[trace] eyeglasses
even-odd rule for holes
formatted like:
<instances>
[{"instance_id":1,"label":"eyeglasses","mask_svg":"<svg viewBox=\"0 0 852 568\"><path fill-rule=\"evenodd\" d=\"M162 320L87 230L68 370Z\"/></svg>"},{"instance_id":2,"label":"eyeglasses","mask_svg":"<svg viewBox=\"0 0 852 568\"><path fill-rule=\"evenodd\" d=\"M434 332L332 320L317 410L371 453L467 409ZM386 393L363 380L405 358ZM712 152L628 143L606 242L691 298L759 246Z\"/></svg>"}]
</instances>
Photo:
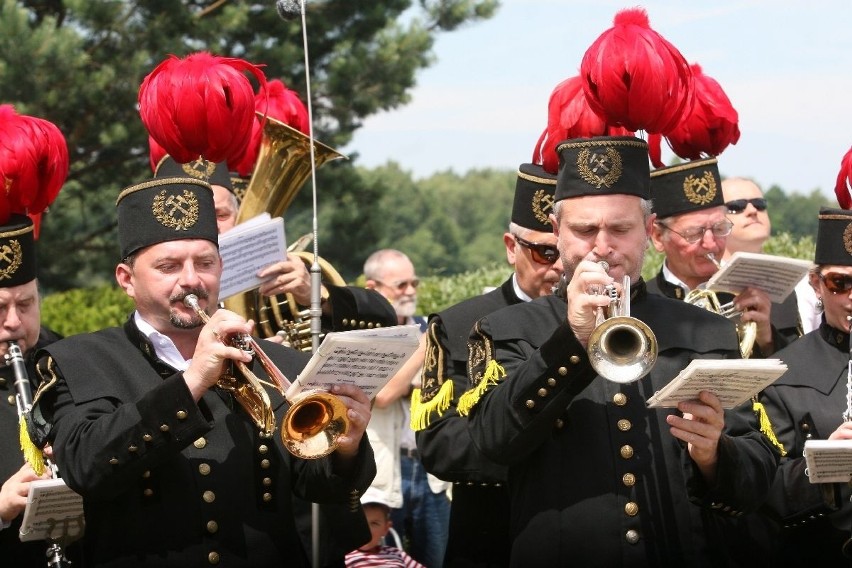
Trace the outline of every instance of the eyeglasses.
<instances>
[{"instance_id":1,"label":"eyeglasses","mask_svg":"<svg viewBox=\"0 0 852 568\"><path fill-rule=\"evenodd\" d=\"M742 199L731 200L725 203L726 206L730 214L738 214L744 212L748 204L750 204L758 211L765 211L767 208L767 199L760 197L762 198Z\"/></svg>"},{"instance_id":2,"label":"eyeglasses","mask_svg":"<svg viewBox=\"0 0 852 568\"><path fill-rule=\"evenodd\" d=\"M819 279L823 282L830 293L833 294L848 293L852 288L852 275L832 272L828 272L824 273L819 273Z\"/></svg>"},{"instance_id":3,"label":"eyeglasses","mask_svg":"<svg viewBox=\"0 0 852 568\"><path fill-rule=\"evenodd\" d=\"M420 278L412 278L414 279L398 281L392 283L388 283L378 280L373 279L378 283L389 288L394 289L400 292L403 292L410 286L416 289L420 283Z\"/></svg>"},{"instance_id":4,"label":"eyeglasses","mask_svg":"<svg viewBox=\"0 0 852 568\"><path fill-rule=\"evenodd\" d=\"M728 236L732 232L733 223L727 219L716 223L710 226L702 227L691 227L681 232L675 230L661 222L657 222L657 224L670 231L678 235L690 244L695 244L702 240L707 231L711 231L714 237L719 238Z\"/></svg>"},{"instance_id":5,"label":"eyeglasses","mask_svg":"<svg viewBox=\"0 0 852 568\"><path fill-rule=\"evenodd\" d=\"M530 242L518 236L514 236L517 243L529 250L533 261L542 265L553 265L559 257L559 253L557 247L553 245Z\"/></svg>"}]
</instances>

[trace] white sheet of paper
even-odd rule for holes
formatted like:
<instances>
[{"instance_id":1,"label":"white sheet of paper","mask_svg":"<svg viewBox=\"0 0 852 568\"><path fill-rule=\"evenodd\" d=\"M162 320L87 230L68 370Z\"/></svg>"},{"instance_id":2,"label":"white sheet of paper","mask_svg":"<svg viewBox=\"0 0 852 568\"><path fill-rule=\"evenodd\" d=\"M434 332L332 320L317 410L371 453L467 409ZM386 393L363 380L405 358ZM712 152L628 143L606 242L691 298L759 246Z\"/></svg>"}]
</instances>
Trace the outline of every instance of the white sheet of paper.
<instances>
[{"instance_id":1,"label":"white sheet of paper","mask_svg":"<svg viewBox=\"0 0 852 568\"><path fill-rule=\"evenodd\" d=\"M706 286L710 290L738 293L747 287L759 288L767 292L772 302L779 303L783 302L807 273L814 263L804 260L758 253L736 252L731 257L729 261L711 277Z\"/></svg>"},{"instance_id":2,"label":"white sheet of paper","mask_svg":"<svg viewBox=\"0 0 852 568\"><path fill-rule=\"evenodd\" d=\"M271 218L268 213L264 213L237 226L226 232L219 235L219 248L223 261L223 270L220 288L220 300L258 287L263 281L255 275L260 269L285 259L287 253L283 219L279 217Z\"/></svg>"},{"instance_id":3,"label":"white sheet of paper","mask_svg":"<svg viewBox=\"0 0 852 568\"><path fill-rule=\"evenodd\" d=\"M20 531L20 541L45 540L72 541L82 536L84 529L83 503L82 497L68 488L64 480L60 478L33 481L30 485L27 503Z\"/></svg>"},{"instance_id":4,"label":"white sheet of paper","mask_svg":"<svg viewBox=\"0 0 852 568\"><path fill-rule=\"evenodd\" d=\"M806 460L809 483L829 483L840 482L844 483L852 481L852 440L807 440L804 447L804 455Z\"/></svg>"},{"instance_id":5,"label":"white sheet of paper","mask_svg":"<svg viewBox=\"0 0 852 568\"><path fill-rule=\"evenodd\" d=\"M669 383L647 400L648 407L674 408L680 401L697 399L700 391L705 390L715 393L724 408L733 408L746 401L780 377L787 369L787 365L777 359L695 359Z\"/></svg>"}]
</instances>

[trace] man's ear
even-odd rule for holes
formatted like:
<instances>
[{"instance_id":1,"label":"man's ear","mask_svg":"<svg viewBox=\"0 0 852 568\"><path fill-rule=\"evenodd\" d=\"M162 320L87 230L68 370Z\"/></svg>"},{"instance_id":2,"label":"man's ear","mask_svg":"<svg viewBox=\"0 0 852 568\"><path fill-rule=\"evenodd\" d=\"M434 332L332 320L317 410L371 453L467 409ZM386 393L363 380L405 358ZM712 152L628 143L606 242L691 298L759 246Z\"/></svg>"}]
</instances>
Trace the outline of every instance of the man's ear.
<instances>
[{"instance_id":1,"label":"man's ear","mask_svg":"<svg viewBox=\"0 0 852 568\"><path fill-rule=\"evenodd\" d=\"M124 263L120 263L116 266L115 273L115 278L117 283L125 292L129 297L134 298L134 287L132 281L132 270L130 266Z\"/></svg>"}]
</instances>

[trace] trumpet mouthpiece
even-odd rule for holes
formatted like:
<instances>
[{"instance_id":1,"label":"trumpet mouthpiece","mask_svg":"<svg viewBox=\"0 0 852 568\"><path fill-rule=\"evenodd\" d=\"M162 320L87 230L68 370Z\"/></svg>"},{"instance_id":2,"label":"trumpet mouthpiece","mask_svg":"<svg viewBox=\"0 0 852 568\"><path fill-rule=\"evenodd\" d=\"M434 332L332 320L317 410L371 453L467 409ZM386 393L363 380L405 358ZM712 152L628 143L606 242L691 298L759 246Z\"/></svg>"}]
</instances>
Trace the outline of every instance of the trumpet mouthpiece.
<instances>
[{"instance_id":1,"label":"trumpet mouthpiece","mask_svg":"<svg viewBox=\"0 0 852 568\"><path fill-rule=\"evenodd\" d=\"M198 297L193 294L189 294L184 297L183 302L187 307L194 308L198 307Z\"/></svg>"},{"instance_id":2,"label":"trumpet mouthpiece","mask_svg":"<svg viewBox=\"0 0 852 568\"><path fill-rule=\"evenodd\" d=\"M610 266L608 262L604 260L602 260L597 263L603 268L604 271L608 273Z\"/></svg>"},{"instance_id":3,"label":"trumpet mouthpiece","mask_svg":"<svg viewBox=\"0 0 852 568\"><path fill-rule=\"evenodd\" d=\"M716 259L714 254L712 253L709 253L705 254L705 257L715 265L717 269L721 267L721 263Z\"/></svg>"}]
</instances>

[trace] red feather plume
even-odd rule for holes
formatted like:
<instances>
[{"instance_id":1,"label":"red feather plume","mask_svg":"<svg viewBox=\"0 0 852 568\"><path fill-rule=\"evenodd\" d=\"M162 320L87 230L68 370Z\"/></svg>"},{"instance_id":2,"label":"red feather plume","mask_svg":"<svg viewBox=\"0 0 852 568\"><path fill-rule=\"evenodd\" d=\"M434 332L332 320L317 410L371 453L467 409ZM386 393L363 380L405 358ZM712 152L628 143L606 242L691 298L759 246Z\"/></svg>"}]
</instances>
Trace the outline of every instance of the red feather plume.
<instances>
[{"instance_id":1,"label":"red feather plume","mask_svg":"<svg viewBox=\"0 0 852 568\"><path fill-rule=\"evenodd\" d=\"M558 84L552 92L548 104L548 124L537 144L533 157L533 163L539 164L548 172L555 175L558 171L558 156L555 148L560 142L569 139L599 136L615 136L632 135L633 133L620 126L610 126L597 114L591 108L584 93L582 77L576 76L565 80Z\"/></svg>"},{"instance_id":2,"label":"red feather plume","mask_svg":"<svg viewBox=\"0 0 852 568\"><path fill-rule=\"evenodd\" d=\"M852 208L852 196L850 196L850 184L852 184L852 148L849 149L841 160L841 165L835 187L835 193L840 207L847 210Z\"/></svg>"},{"instance_id":3,"label":"red feather plume","mask_svg":"<svg viewBox=\"0 0 852 568\"><path fill-rule=\"evenodd\" d=\"M255 97L255 110L261 115L268 116L296 129L305 134L309 133L310 126L307 108L296 92L290 89L280 80L275 79L268 81L265 89L259 92ZM263 119L256 115L256 119L253 124L250 140L243 155L233 163L229 163L229 168L244 177L250 176L254 168L262 138L263 124Z\"/></svg>"},{"instance_id":4,"label":"red feather plume","mask_svg":"<svg viewBox=\"0 0 852 568\"><path fill-rule=\"evenodd\" d=\"M181 59L173 55L158 65L144 80L140 88L138 98L141 118L152 139L179 163L186 163L202 157L213 162L236 160L244 151L250 139L252 125L254 121L254 89L245 73L253 74L263 90L267 80L259 67L241 59L220 57L204 52L198 52Z\"/></svg>"},{"instance_id":5,"label":"red feather plume","mask_svg":"<svg viewBox=\"0 0 852 568\"><path fill-rule=\"evenodd\" d=\"M650 27L647 13L641 7L619 11L613 20L614 26L600 35L584 54L580 69L584 90L591 108L609 124L621 126L630 131L644 130L649 133L667 132L677 125L683 115L692 105L692 75L688 64L678 49Z\"/></svg>"},{"instance_id":6,"label":"red feather plume","mask_svg":"<svg viewBox=\"0 0 852 568\"><path fill-rule=\"evenodd\" d=\"M38 237L41 215L56 198L69 173L69 155L65 137L54 124L46 120L16 113L12 105L0 105L0 186L3 190L0 202L0 224L5 224L13 213L29 215L34 223L34 236Z\"/></svg>"},{"instance_id":7,"label":"red feather plume","mask_svg":"<svg viewBox=\"0 0 852 568\"><path fill-rule=\"evenodd\" d=\"M738 115L725 92L717 81L703 73L700 65L692 65L695 99L691 112L687 113L678 125L665 135L674 153L683 159L694 160L710 156L719 156L730 144L736 144L740 137L740 131L738 125Z\"/></svg>"}]
</instances>

